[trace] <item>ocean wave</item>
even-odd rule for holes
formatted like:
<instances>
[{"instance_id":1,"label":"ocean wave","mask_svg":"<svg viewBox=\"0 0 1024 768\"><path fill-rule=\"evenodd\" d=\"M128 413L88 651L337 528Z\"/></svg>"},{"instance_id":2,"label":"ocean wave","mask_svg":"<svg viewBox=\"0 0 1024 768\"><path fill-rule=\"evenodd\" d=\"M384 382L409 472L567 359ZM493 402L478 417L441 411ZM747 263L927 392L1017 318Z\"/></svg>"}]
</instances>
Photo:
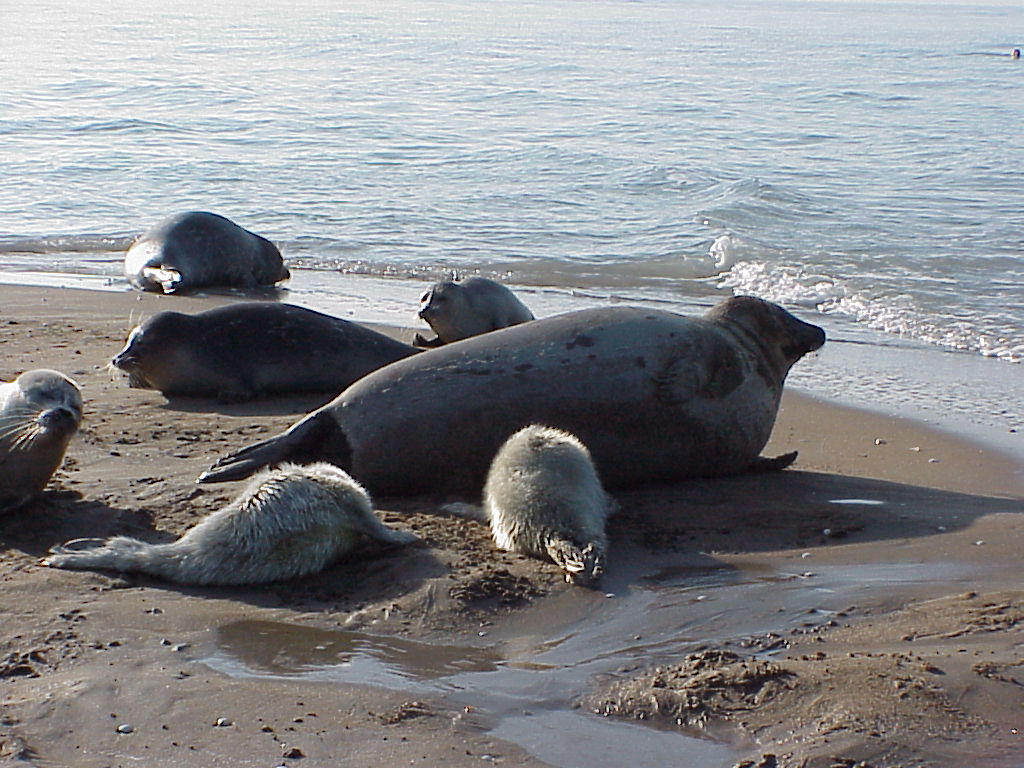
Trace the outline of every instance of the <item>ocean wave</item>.
<instances>
[{"instance_id":1,"label":"ocean wave","mask_svg":"<svg viewBox=\"0 0 1024 768\"><path fill-rule=\"evenodd\" d=\"M0 236L0 255L25 254L49 254L70 253L81 254L126 251L137 235L74 234L70 235L22 236Z\"/></svg>"},{"instance_id":2,"label":"ocean wave","mask_svg":"<svg viewBox=\"0 0 1024 768\"><path fill-rule=\"evenodd\" d=\"M1014 363L1024 363L1024 343L1011 330L989 330L983 327L980 319L957 319L930 313L909 295L871 296L850 287L834 277L809 270L797 264L774 264L764 261L740 261L729 268L718 280L718 287L731 289L734 293L754 295L779 304L811 308L823 314L846 318L873 330L931 345L975 353Z\"/></svg>"}]
</instances>

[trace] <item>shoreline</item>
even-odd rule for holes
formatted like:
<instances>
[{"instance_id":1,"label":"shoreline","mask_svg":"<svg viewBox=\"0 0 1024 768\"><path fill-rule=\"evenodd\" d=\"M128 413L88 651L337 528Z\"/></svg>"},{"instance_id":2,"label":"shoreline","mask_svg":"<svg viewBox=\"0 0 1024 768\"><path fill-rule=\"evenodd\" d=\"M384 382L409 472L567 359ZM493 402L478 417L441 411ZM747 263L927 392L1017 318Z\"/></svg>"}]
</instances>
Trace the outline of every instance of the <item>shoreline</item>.
<instances>
[{"instance_id":1,"label":"shoreline","mask_svg":"<svg viewBox=\"0 0 1024 768\"><path fill-rule=\"evenodd\" d=\"M658 738L685 755L698 735L732 733L692 765L727 767L771 753L784 765L828 766L841 757L874 766L945 765L969 755L994 768L1021 742L1010 730L1024 700L1017 652L1024 632L1024 597L1018 583L1024 462L991 446L894 415L852 409L788 390L766 455L799 449L797 464L784 472L640 488L615 495L623 510L611 521L609 569L600 593L566 586L554 565L495 551L483 526L439 515L440 498L374 499L386 523L418 534L424 546L339 565L311 578L248 588L180 588L145 577L51 570L37 564L50 546L76 537L126 534L149 540L180 534L233 496L238 486L195 486L195 476L221 454L286 427L321 402L308 396L237 405L165 400L159 393L129 389L105 371L134 319L170 308L190 313L239 299L1 286L5 381L28 367L54 367L80 380L87 404L84 423L43 500L0 521L0 607L9 630L0 648L0 681L9 716L0 727L0 756L90 768L137 763L232 767L242 754L269 764L303 757L305 766L334 765L343 751L353 763L479 765L486 754L500 765L569 765L566 749L591 752L595 767L641 753L653 732L633 722L636 700L652 693L645 672L654 663L672 671L684 694L701 683L684 659L696 652L739 692L744 673L726 655L769 660L784 672L741 712L707 696L706 728L671 729ZM561 744L527 711L587 726L588 744ZM359 659L403 673L409 688L375 685ZM342 641L362 644L347 668L323 648ZM624 721L585 714L601 702L623 709ZM402 641L407 668L396 669L391 643Z\"/></svg>"}]
</instances>

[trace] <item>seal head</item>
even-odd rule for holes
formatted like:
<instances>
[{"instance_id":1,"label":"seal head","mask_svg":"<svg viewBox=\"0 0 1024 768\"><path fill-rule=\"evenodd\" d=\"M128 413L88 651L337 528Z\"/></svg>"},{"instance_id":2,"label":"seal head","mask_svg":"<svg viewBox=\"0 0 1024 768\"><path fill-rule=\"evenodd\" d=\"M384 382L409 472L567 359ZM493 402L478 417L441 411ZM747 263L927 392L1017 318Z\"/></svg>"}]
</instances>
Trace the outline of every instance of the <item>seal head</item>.
<instances>
[{"instance_id":1,"label":"seal head","mask_svg":"<svg viewBox=\"0 0 1024 768\"><path fill-rule=\"evenodd\" d=\"M0 513L23 506L41 492L63 459L67 446L80 425L83 406L80 389L75 382L63 374L49 369L35 369L22 374L13 382L0 385Z\"/></svg>"}]
</instances>

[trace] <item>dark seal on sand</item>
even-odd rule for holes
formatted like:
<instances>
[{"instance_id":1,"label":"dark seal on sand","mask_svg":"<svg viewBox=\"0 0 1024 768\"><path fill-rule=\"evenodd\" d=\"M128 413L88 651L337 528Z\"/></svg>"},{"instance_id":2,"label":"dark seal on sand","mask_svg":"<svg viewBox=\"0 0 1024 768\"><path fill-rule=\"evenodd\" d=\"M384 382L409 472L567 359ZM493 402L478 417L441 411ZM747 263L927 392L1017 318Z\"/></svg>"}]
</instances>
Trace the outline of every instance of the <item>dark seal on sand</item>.
<instances>
[{"instance_id":1,"label":"dark seal on sand","mask_svg":"<svg viewBox=\"0 0 1024 768\"><path fill-rule=\"evenodd\" d=\"M750 296L727 299L699 319L635 306L589 309L537 320L421 353L370 374L278 436L221 459L199 480L209 482L242 478L264 465L287 461L327 460L345 468L375 493L480 492L493 455L510 434L529 424L544 424L574 434L587 446L606 488L787 466L795 454L775 460L758 459L772 431L787 371L799 358L823 345L826 336L821 328L801 321L777 305Z\"/></svg>"},{"instance_id":2,"label":"dark seal on sand","mask_svg":"<svg viewBox=\"0 0 1024 768\"><path fill-rule=\"evenodd\" d=\"M305 392L339 392L369 372L419 351L414 347L355 323L297 306L267 302L246 302L217 308L191 315L170 311L158 313L131 331L124 349L113 358L110 366L127 373L130 386L157 390L166 396L215 397L222 401L241 401L277 394Z\"/></svg>"},{"instance_id":3,"label":"dark seal on sand","mask_svg":"<svg viewBox=\"0 0 1024 768\"><path fill-rule=\"evenodd\" d=\"M172 293L204 287L228 287L253 288L272 285L291 276L277 247L268 240L241 227L224 217L213 213L192 211L174 215L153 226L131 245L125 256L125 275L134 286L146 291Z\"/></svg>"}]
</instances>

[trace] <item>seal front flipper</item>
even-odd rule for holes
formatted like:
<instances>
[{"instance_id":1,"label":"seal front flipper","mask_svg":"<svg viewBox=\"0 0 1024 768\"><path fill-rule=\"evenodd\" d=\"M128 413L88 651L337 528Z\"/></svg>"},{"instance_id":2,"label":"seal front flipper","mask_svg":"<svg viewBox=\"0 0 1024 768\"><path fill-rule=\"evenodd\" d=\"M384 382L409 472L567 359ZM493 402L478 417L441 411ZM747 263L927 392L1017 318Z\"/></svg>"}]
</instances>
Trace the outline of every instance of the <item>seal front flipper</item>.
<instances>
[{"instance_id":1,"label":"seal front flipper","mask_svg":"<svg viewBox=\"0 0 1024 768\"><path fill-rule=\"evenodd\" d=\"M212 483L236 480L248 477L264 466L287 462L302 464L318 461L326 461L347 471L351 467L352 451L346 436L329 411L322 409L311 414L280 435L244 448L219 460L198 478L199 483Z\"/></svg>"},{"instance_id":2,"label":"seal front flipper","mask_svg":"<svg viewBox=\"0 0 1024 768\"><path fill-rule=\"evenodd\" d=\"M796 459L798 455L798 451L793 451L774 457L766 457L760 456L755 459L747 469L748 472L765 472L776 471L784 469L791 465Z\"/></svg>"}]
</instances>

